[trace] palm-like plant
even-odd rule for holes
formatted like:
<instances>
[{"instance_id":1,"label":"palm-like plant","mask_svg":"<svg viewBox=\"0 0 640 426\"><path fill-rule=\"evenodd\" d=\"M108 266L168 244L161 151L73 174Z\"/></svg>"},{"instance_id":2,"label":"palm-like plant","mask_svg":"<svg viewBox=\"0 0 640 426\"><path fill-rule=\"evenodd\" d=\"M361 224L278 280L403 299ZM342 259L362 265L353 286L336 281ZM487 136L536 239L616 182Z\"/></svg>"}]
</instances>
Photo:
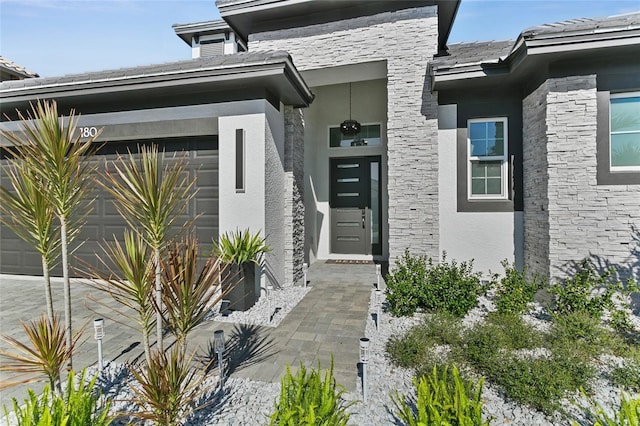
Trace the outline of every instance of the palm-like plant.
<instances>
[{"instance_id":1,"label":"palm-like plant","mask_svg":"<svg viewBox=\"0 0 640 426\"><path fill-rule=\"evenodd\" d=\"M14 145L10 150L15 157L23 159L25 167L37 178L33 180L40 186L39 191L46 196L54 211L59 223L64 289L64 306L67 346L72 347L72 329L69 260L69 244L76 236L90 211L93 200L89 196L95 167L90 158L95 152L94 142L98 135L82 141L76 126L77 120L73 109L66 119L58 115L57 105L55 101L42 101L32 106L32 111L25 116L20 112L18 116L22 124L22 131L14 133L3 131L3 135ZM69 368L72 368L72 358L69 356Z\"/></svg>"},{"instance_id":2,"label":"palm-like plant","mask_svg":"<svg viewBox=\"0 0 640 426\"><path fill-rule=\"evenodd\" d=\"M59 317L55 314L50 321L44 314L37 320L22 324L31 346L9 336L0 337L16 351L0 350L0 356L6 360L0 364L0 371L19 373L19 377L28 376L25 378L0 384L1 389L38 380L38 376L44 375L48 378L51 388L61 392L60 376L62 367L71 357L81 332L77 333L72 339L71 345L67 344L65 332L60 323Z\"/></svg>"},{"instance_id":3,"label":"palm-like plant","mask_svg":"<svg viewBox=\"0 0 640 426\"><path fill-rule=\"evenodd\" d=\"M198 398L202 392L200 387L206 376L200 374L191 364L193 357L185 357L179 349L176 347L167 354L160 351L154 351L151 357L151 362L144 366L142 370L129 369L140 386L130 385L135 397L133 402L141 408L131 415L142 420L151 420L155 425L164 426L170 426L177 425L181 419L190 411L200 408L195 406Z\"/></svg>"},{"instance_id":4,"label":"palm-like plant","mask_svg":"<svg viewBox=\"0 0 640 426\"><path fill-rule=\"evenodd\" d=\"M37 181L38 177L26 166L24 159L17 158L10 160L10 167L6 169L11 185L12 191L0 186L0 211L3 215L0 220L37 251L41 255L47 313L49 319L53 320L54 311L51 291L50 270L59 255L59 247L60 241L57 237L59 231L55 224L55 213L52 206L48 201L46 194L42 192L43 185Z\"/></svg>"},{"instance_id":5,"label":"palm-like plant","mask_svg":"<svg viewBox=\"0 0 640 426\"><path fill-rule=\"evenodd\" d=\"M146 362L150 363L150 341L149 337L153 330L155 309L153 303L154 281L154 270L149 247L141 236L130 231L124 231L124 247L116 240L102 248L106 258L98 257L107 272L103 272L93 269L90 274L99 278L88 285L108 294L115 300L126 307L134 311L135 315L112 308L119 317L129 319L125 324L136 323L142 333ZM95 297L94 302L100 303Z\"/></svg>"},{"instance_id":6,"label":"palm-like plant","mask_svg":"<svg viewBox=\"0 0 640 426\"><path fill-rule=\"evenodd\" d=\"M198 264L199 250L198 243L192 236L179 243L174 242L169 245L167 259L162 262L163 278L163 290L162 294L165 310L165 322L176 337L179 347L184 355L187 342L187 336L202 320L214 304L221 300L223 296L220 290L220 276L225 274L226 264L222 263L220 259L212 256L207 258L201 269Z\"/></svg>"},{"instance_id":7,"label":"palm-like plant","mask_svg":"<svg viewBox=\"0 0 640 426\"><path fill-rule=\"evenodd\" d=\"M100 184L113 196L116 209L131 228L138 231L153 250L153 256L155 268L155 299L158 310L156 318L156 329L158 350L163 351L162 326L162 287L160 257L162 249L172 227L186 208L188 202L196 193L191 191L195 183L195 178L189 179L184 161L177 161L172 165L164 166L162 157L158 151L157 146L147 147L139 147L140 161L137 161L133 154L129 153L128 157L120 157L115 161L114 172L106 172ZM183 223L182 230L188 225Z\"/></svg>"}]
</instances>

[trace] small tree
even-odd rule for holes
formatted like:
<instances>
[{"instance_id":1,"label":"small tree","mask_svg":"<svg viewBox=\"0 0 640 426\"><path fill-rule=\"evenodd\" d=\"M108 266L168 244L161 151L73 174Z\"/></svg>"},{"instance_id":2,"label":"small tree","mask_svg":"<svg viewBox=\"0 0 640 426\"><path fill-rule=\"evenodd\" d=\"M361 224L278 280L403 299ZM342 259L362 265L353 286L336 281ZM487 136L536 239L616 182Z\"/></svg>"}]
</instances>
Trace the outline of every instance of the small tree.
<instances>
[{"instance_id":1,"label":"small tree","mask_svg":"<svg viewBox=\"0 0 640 426\"><path fill-rule=\"evenodd\" d=\"M15 158L10 161L10 167L6 169L13 191L0 186L0 211L3 215L0 220L32 247L41 255L47 313L49 320L53 321L54 312L51 288L50 271L59 254L60 243L59 230L55 225L55 212L46 195L42 191L43 185L37 181L38 177L25 165L25 160L21 158Z\"/></svg>"},{"instance_id":2,"label":"small tree","mask_svg":"<svg viewBox=\"0 0 640 426\"><path fill-rule=\"evenodd\" d=\"M90 194L95 167L90 160L96 149L93 144L100 133L82 142L80 133L76 131L77 118L73 109L67 118L58 115L57 105L55 101L42 101L37 103L27 115L17 114L22 123L22 131L14 133L5 131L3 135L14 145L12 151L16 157L23 159L25 167L36 178L32 180L39 186L38 190L47 197L48 202L52 207L59 222L63 277L64 281L64 305L67 346L72 347L72 329L69 260L69 245L77 235L91 209L93 201ZM69 356L69 368L72 368L72 358Z\"/></svg>"},{"instance_id":3,"label":"small tree","mask_svg":"<svg viewBox=\"0 0 640 426\"><path fill-rule=\"evenodd\" d=\"M114 204L117 210L130 227L138 232L152 248L155 268L155 302L158 309L156 317L156 329L158 349L163 351L162 307L161 252L172 227L186 208L189 201L196 193L191 191L195 183L195 178L189 179L184 161L178 161L173 165L164 166L162 157L158 151L157 146L147 147L139 147L140 161L137 161L133 154L129 153L128 157L118 157L115 163L115 172L107 171L99 182L115 199ZM188 225L184 223L180 229L184 229Z\"/></svg>"},{"instance_id":4,"label":"small tree","mask_svg":"<svg viewBox=\"0 0 640 426\"><path fill-rule=\"evenodd\" d=\"M162 262L163 276L163 290L162 295L165 308L165 322L176 337L180 350L184 356L187 344L187 336L202 320L209 311L223 296L220 286L220 278L225 272L227 265L222 263L220 259L212 256L207 259L202 267L198 266L199 250L198 243L192 236L179 243L170 243L167 258Z\"/></svg>"},{"instance_id":5,"label":"small tree","mask_svg":"<svg viewBox=\"0 0 640 426\"><path fill-rule=\"evenodd\" d=\"M154 269L149 247L140 236L129 231L125 231L124 238L124 247L116 240L104 247L105 259L99 257L100 261L105 268L106 272L91 268L90 275L100 278L91 282L90 286L108 294L116 301L135 312L135 316L117 310L113 311L119 316L130 320L138 326L142 334L146 360L149 364L151 354L149 337L153 330L155 309L153 303L154 281ZM94 298L95 303L102 303Z\"/></svg>"}]
</instances>

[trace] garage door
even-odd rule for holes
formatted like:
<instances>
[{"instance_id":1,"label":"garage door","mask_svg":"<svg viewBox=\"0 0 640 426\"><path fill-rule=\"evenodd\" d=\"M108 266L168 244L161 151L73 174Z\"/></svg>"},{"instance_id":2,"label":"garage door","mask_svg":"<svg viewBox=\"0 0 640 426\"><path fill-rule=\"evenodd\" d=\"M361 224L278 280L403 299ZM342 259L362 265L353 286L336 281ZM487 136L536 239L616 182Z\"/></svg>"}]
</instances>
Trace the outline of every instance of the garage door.
<instances>
[{"instance_id":1,"label":"garage door","mask_svg":"<svg viewBox=\"0 0 640 426\"><path fill-rule=\"evenodd\" d=\"M200 215L195 221L194 232L203 245L204 252L211 249L213 239L218 239L218 145L217 136L177 138L110 143L102 149L96 158L100 168L104 169L106 163L116 158L118 154L125 154L129 151L136 153L140 144L157 144L164 153L165 164L171 164L181 159L187 159L189 176L197 176L196 186L198 190L196 195L189 203L179 223ZM74 245L75 249L72 258L72 265L78 267L83 261L95 266L99 264L97 257L102 251L100 246L106 240L112 241L114 235L121 240L126 224L113 206L112 198L106 191L97 188L94 194L93 210ZM0 225L0 273L9 274L41 275L41 260L39 255L5 226ZM10 186L8 179L3 171L0 181L5 188ZM61 266L53 269L53 276L61 276ZM6 159L1 162L6 165Z\"/></svg>"}]
</instances>

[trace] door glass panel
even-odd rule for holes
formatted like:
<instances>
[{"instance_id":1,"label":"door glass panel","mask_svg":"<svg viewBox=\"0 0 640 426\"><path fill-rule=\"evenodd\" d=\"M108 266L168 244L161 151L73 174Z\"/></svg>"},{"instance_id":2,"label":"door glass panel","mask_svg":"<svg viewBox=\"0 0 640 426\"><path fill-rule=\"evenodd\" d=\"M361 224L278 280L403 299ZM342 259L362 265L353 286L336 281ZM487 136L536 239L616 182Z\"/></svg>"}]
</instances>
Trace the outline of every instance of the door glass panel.
<instances>
[{"instance_id":1,"label":"door glass panel","mask_svg":"<svg viewBox=\"0 0 640 426\"><path fill-rule=\"evenodd\" d=\"M380 244L380 208L379 201L380 185L379 178L380 174L379 167L379 162L375 161L370 162L371 174L370 192L371 224L371 244Z\"/></svg>"},{"instance_id":2,"label":"door glass panel","mask_svg":"<svg viewBox=\"0 0 640 426\"><path fill-rule=\"evenodd\" d=\"M355 168L359 168L359 164L355 163L356 164L339 164L338 163L337 168L342 169L348 169Z\"/></svg>"},{"instance_id":3,"label":"door glass panel","mask_svg":"<svg viewBox=\"0 0 640 426\"><path fill-rule=\"evenodd\" d=\"M340 183L356 183L360 181L360 179L356 177L357 178L341 178L337 179L337 182Z\"/></svg>"}]
</instances>

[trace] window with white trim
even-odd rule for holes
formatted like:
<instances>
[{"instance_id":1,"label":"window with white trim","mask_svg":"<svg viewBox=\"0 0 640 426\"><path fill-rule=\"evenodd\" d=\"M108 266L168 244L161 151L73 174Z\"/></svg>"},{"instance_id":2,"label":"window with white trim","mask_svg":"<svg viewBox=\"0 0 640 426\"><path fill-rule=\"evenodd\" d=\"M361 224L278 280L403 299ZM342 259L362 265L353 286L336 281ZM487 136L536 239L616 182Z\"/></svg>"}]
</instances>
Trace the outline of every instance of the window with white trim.
<instances>
[{"instance_id":1,"label":"window with white trim","mask_svg":"<svg viewBox=\"0 0 640 426\"><path fill-rule=\"evenodd\" d=\"M632 92L621 94L610 94L610 137L609 141L610 145L610 169L613 171L640 171L640 92Z\"/></svg>"},{"instance_id":2,"label":"window with white trim","mask_svg":"<svg viewBox=\"0 0 640 426\"><path fill-rule=\"evenodd\" d=\"M508 125L506 116L502 118L478 119L468 119L468 131L467 146L468 162L467 183L469 199L508 199L508 184L507 180L508 172L508 142L507 131Z\"/></svg>"}]
</instances>

